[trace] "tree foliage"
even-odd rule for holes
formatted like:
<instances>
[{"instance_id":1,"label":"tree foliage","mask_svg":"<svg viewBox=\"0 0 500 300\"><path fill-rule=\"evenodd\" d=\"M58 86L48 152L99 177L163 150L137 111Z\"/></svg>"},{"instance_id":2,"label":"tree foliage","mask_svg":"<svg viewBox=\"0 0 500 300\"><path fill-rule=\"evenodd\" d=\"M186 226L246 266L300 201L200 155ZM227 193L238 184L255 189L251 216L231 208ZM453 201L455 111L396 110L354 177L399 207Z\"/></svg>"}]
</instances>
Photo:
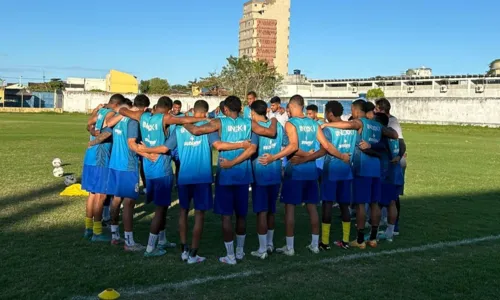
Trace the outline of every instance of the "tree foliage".
<instances>
[{"instance_id":1,"label":"tree foliage","mask_svg":"<svg viewBox=\"0 0 500 300\"><path fill-rule=\"evenodd\" d=\"M172 85L170 88L170 92L174 94L177 93L182 94L186 93L190 93L191 91L191 87L187 85L183 85L177 84L176 85Z\"/></svg>"},{"instance_id":2,"label":"tree foliage","mask_svg":"<svg viewBox=\"0 0 500 300\"><path fill-rule=\"evenodd\" d=\"M376 99L385 97L384 91L383 90L379 88L374 88L376 89L372 89L368 90L366 98L367 97L369 99Z\"/></svg>"},{"instance_id":3,"label":"tree foliage","mask_svg":"<svg viewBox=\"0 0 500 300\"><path fill-rule=\"evenodd\" d=\"M28 87L28 89L32 92L53 92L56 90L63 90L65 86L63 81L59 79L51 79L51 81L43 83L30 83Z\"/></svg>"},{"instance_id":4,"label":"tree foliage","mask_svg":"<svg viewBox=\"0 0 500 300\"><path fill-rule=\"evenodd\" d=\"M500 63L500 59L496 59L492 61L489 65L489 69L486 74L487 75L489 76L494 75L496 74L497 70L495 70L495 64Z\"/></svg>"},{"instance_id":5,"label":"tree foliage","mask_svg":"<svg viewBox=\"0 0 500 300\"><path fill-rule=\"evenodd\" d=\"M158 94L168 94L170 91L170 86L167 80L166 79L156 78L151 78L153 79L145 80L141 80L139 87L141 93Z\"/></svg>"}]
</instances>

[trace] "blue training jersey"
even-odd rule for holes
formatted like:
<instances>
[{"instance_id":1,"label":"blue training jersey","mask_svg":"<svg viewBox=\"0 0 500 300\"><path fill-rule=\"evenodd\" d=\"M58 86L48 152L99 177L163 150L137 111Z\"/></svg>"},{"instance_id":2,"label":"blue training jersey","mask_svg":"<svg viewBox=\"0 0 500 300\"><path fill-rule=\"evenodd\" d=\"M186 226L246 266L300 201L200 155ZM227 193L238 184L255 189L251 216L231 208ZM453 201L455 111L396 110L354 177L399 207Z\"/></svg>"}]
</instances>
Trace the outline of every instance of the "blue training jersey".
<instances>
[{"instance_id":1,"label":"blue training jersey","mask_svg":"<svg viewBox=\"0 0 500 300\"><path fill-rule=\"evenodd\" d=\"M309 152L315 149L315 143L317 140L317 135L318 125L316 121L305 117L301 118L293 117L289 121L296 129L298 137L298 145L301 150L305 152ZM285 178L295 180L317 180L319 176L316 166L315 160L301 164L295 165L287 164L285 168Z\"/></svg>"},{"instance_id":2,"label":"blue training jersey","mask_svg":"<svg viewBox=\"0 0 500 300\"><path fill-rule=\"evenodd\" d=\"M84 159L84 164L94 166L107 167L109 164L110 155L111 155L112 140L113 139L109 138L102 143L88 148L85 154ZM98 110L97 116L97 120L95 126L95 131L102 131L104 124L105 118L108 113L112 112L112 110L107 108L102 108ZM94 136L90 136L90 141L92 141L96 138Z\"/></svg>"},{"instance_id":3,"label":"blue training jersey","mask_svg":"<svg viewBox=\"0 0 500 300\"><path fill-rule=\"evenodd\" d=\"M324 165L325 157L321 157L316 160L316 165L319 170L323 170ZM315 147L315 151L317 151L319 150L321 146L318 140L316 140ZM320 125L320 126L325 123L324 121L320 119L321 120L317 120L318 125Z\"/></svg>"},{"instance_id":4,"label":"blue training jersey","mask_svg":"<svg viewBox=\"0 0 500 300\"><path fill-rule=\"evenodd\" d=\"M182 185L208 183L213 183L212 166L212 156L211 145L209 141L209 135L203 135L197 136L193 135L182 126L177 126L175 133L176 148L181 162L178 180L178 184ZM195 124L197 127L207 123L207 121L202 121Z\"/></svg>"},{"instance_id":5,"label":"blue training jersey","mask_svg":"<svg viewBox=\"0 0 500 300\"><path fill-rule=\"evenodd\" d=\"M388 163L387 174L386 179L386 183L397 185L404 185L404 178L400 162L396 163ZM388 155L391 160L399 156L400 149L399 144L399 139L387 139L387 144L389 151Z\"/></svg>"},{"instance_id":6,"label":"blue training jersey","mask_svg":"<svg viewBox=\"0 0 500 300\"><path fill-rule=\"evenodd\" d=\"M247 119L251 119L251 110L250 105L249 107L248 105L244 107L243 113L243 117Z\"/></svg>"},{"instance_id":7,"label":"blue training jersey","mask_svg":"<svg viewBox=\"0 0 500 300\"><path fill-rule=\"evenodd\" d=\"M129 171L138 172L138 158L137 154L129 149L128 144L128 139L133 139L137 140L139 136L139 126L137 121L131 120L127 117L125 117L113 127L113 142L109 167L112 169L119 171Z\"/></svg>"},{"instance_id":8,"label":"blue training jersey","mask_svg":"<svg viewBox=\"0 0 500 300\"><path fill-rule=\"evenodd\" d=\"M351 161L352 161L358 137L358 134L356 130L345 130L330 127L322 129L327 140L341 153L351 155ZM352 164L348 164L337 158L329 154L326 154L323 172L323 178L332 181L340 181L353 179Z\"/></svg>"},{"instance_id":9,"label":"blue training jersey","mask_svg":"<svg viewBox=\"0 0 500 300\"><path fill-rule=\"evenodd\" d=\"M235 119L227 117L225 118L220 118L221 125L220 138L222 142L235 143L243 142L243 141L251 139L252 124L250 119L246 119L241 117ZM249 159L229 169L221 169L218 162L217 168L217 180L220 185L236 185L249 184L253 182L251 161ZM219 158L223 158L227 160L232 160L236 158L245 151L243 149L236 149L238 150L224 151L219 152Z\"/></svg>"},{"instance_id":10,"label":"blue training jersey","mask_svg":"<svg viewBox=\"0 0 500 300\"><path fill-rule=\"evenodd\" d=\"M163 122L164 114L153 114L146 112L141 116L140 123L140 129L143 143L149 148L156 147L163 145L167 139ZM170 152L167 154L160 154L157 160L153 162L148 159L143 159L144 174L147 179L152 179L161 178L173 175Z\"/></svg>"},{"instance_id":11,"label":"blue training jersey","mask_svg":"<svg viewBox=\"0 0 500 300\"><path fill-rule=\"evenodd\" d=\"M371 156L366 154L359 149L359 147L356 147L353 163L354 163L354 167L355 175L363 177L381 177L380 162L378 157ZM371 145L379 143L381 139L382 135L382 125L375 121L364 118L359 119L363 125L362 131L360 136L358 135L359 143L362 140L371 144Z\"/></svg>"},{"instance_id":12,"label":"blue training jersey","mask_svg":"<svg viewBox=\"0 0 500 300\"><path fill-rule=\"evenodd\" d=\"M274 155L280 152L283 144L284 129L281 124L277 123L277 129L276 136L272 138L261 136L258 139L258 151L252 158L254 181L257 185L263 186L281 184L282 162L281 160L277 160L268 165L263 165L259 163L258 158L264 154L269 154ZM272 122L269 120L265 122L257 122L262 126L268 128L270 127Z\"/></svg>"}]
</instances>

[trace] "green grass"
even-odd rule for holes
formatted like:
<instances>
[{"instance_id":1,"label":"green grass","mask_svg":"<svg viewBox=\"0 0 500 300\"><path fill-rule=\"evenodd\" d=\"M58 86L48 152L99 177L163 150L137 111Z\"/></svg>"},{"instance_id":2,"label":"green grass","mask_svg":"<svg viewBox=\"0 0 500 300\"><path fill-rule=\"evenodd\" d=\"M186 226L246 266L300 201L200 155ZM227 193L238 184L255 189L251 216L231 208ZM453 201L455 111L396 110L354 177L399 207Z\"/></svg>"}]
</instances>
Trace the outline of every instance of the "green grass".
<instances>
[{"instance_id":1,"label":"green grass","mask_svg":"<svg viewBox=\"0 0 500 300\"><path fill-rule=\"evenodd\" d=\"M0 114L1 187L0 192L0 299L67 299L78 295L95 296L105 288L112 287L124 292L123 299L232 299L237 298L280 299L332 299L495 299L500 280L500 240L439 249L338 261L325 263L321 260L353 254L376 252L493 235L500 233L498 215L500 208L500 139L499 130L471 127L404 125L404 133L408 148L408 161L406 195L402 200L401 236L392 244L380 244L379 249L362 251L352 250L347 252L337 249L314 256L304 248L311 241L306 210L298 206L296 214L296 257L291 258L273 255L266 261L260 261L248 256L243 263L233 266L220 265L215 258L224 253L219 217L208 214L200 253L209 258L205 264L193 266L181 264L177 250L172 250L163 258L145 259L139 254L131 254L110 245L94 245L82 239L85 197L67 198L58 195L65 188L62 179L52 177L51 159L59 156L67 165L65 171L79 176L88 138L84 128L86 117L82 115ZM135 220L135 237L146 244L153 207L139 204ZM195 279L234 274L253 272L242 278L211 280L186 286L167 285ZM246 253L257 247L254 214L249 214ZM168 213L168 238L177 242L177 206ZM283 213L280 209L275 239L277 245L284 243ZM332 239L340 237L340 220L333 225ZM147 290L142 294L133 294L134 290Z\"/></svg>"}]
</instances>

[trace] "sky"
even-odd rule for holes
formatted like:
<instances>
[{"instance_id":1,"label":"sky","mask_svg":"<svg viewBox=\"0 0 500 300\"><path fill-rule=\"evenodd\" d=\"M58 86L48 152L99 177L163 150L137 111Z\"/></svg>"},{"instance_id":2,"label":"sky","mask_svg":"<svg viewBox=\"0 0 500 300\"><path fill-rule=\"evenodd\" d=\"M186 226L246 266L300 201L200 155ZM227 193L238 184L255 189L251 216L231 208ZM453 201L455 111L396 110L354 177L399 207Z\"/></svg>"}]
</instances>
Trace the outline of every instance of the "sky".
<instances>
[{"instance_id":1,"label":"sky","mask_svg":"<svg viewBox=\"0 0 500 300\"><path fill-rule=\"evenodd\" d=\"M54 78L81 77L104 78L110 68L131 73L141 79L156 77L165 78L172 84L185 84L190 80L205 76L210 72L221 70L230 55L238 56L238 31L244 0L224 0L214 1L192 0L177 1L169 0L150 0L138 1L122 0L50 1L26 0L22 1L5 1L1 5L0 29L0 78L16 83L22 75L23 82ZM488 64L500 56L500 32L498 20L500 0L443 0L439 1L423 0L414 1L392 0L292 0L291 11L289 72L299 68L309 79L360 78L374 76L397 75L409 68L424 66L432 68L434 75L469 74L483 74L488 68Z\"/></svg>"}]
</instances>

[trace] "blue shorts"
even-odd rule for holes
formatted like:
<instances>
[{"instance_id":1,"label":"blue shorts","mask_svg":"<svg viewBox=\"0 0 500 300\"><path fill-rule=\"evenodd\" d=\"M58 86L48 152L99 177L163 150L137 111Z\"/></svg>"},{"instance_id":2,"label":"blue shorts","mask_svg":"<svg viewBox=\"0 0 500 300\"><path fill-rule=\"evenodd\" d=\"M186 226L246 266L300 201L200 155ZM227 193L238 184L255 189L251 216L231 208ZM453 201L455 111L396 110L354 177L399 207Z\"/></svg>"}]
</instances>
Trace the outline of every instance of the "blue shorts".
<instances>
[{"instance_id":1,"label":"blue shorts","mask_svg":"<svg viewBox=\"0 0 500 300\"><path fill-rule=\"evenodd\" d=\"M318 180L299 180L285 179L283 182L281 196L281 202L287 204L298 205L302 203L311 204L319 204L319 195Z\"/></svg>"},{"instance_id":2,"label":"blue shorts","mask_svg":"<svg viewBox=\"0 0 500 300\"><path fill-rule=\"evenodd\" d=\"M237 216L246 216L248 213L249 191L249 184L239 185L220 185L216 183L215 188L215 194L214 213L221 215L228 216L232 216L234 212Z\"/></svg>"},{"instance_id":3,"label":"blue shorts","mask_svg":"<svg viewBox=\"0 0 500 300\"><path fill-rule=\"evenodd\" d=\"M280 189L280 184L270 185L265 186L261 185L252 184L252 197L253 209L254 213L267 212L276 213L276 204Z\"/></svg>"},{"instance_id":4,"label":"blue shorts","mask_svg":"<svg viewBox=\"0 0 500 300\"><path fill-rule=\"evenodd\" d=\"M147 199L153 202L156 206L169 207L171 203L171 195L173 183L173 177L169 176L162 177L153 179L146 179L147 193Z\"/></svg>"},{"instance_id":5,"label":"blue shorts","mask_svg":"<svg viewBox=\"0 0 500 300\"><path fill-rule=\"evenodd\" d=\"M379 203L381 200L381 182L380 178L376 177L363 177L359 176L354 178L353 183L353 204L366 204Z\"/></svg>"},{"instance_id":6,"label":"blue shorts","mask_svg":"<svg viewBox=\"0 0 500 300\"><path fill-rule=\"evenodd\" d=\"M194 205L194 209L200 211L207 211L213 208L213 203L212 188L211 183L203 183L199 184L178 185L178 193L180 205L183 209L189 210L191 200L193 200Z\"/></svg>"},{"instance_id":7,"label":"blue shorts","mask_svg":"<svg viewBox=\"0 0 500 300\"><path fill-rule=\"evenodd\" d=\"M400 195L402 189L402 185L386 184L382 184L381 199L382 200L378 203L382 206L389 206L391 202L397 200Z\"/></svg>"},{"instance_id":8,"label":"blue shorts","mask_svg":"<svg viewBox=\"0 0 500 300\"><path fill-rule=\"evenodd\" d=\"M112 169L109 169L108 189L107 193L116 197L129 198L134 200L138 199L139 195L139 176L138 172L134 171L120 171Z\"/></svg>"},{"instance_id":9,"label":"blue shorts","mask_svg":"<svg viewBox=\"0 0 500 300\"><path fill-rule=\"evenodd\" d=\"M343 180L335 181L325 180L321 182L321 200L328 202L336 202L340 204L350 204L352 196L352 180Z\"/></svg>"},{"instance_id":10,"label":"blue shorts","mask_svg":"<svg viewBox=\"0 0 500 300\"><path fill-rule=\"evenodd\" d=\"M109 169L110 168L97 166L89 165L84 165L82 175L82 189L83 189L91 193L106 194L107 190Z\"/></svg>"}]
</instances>

